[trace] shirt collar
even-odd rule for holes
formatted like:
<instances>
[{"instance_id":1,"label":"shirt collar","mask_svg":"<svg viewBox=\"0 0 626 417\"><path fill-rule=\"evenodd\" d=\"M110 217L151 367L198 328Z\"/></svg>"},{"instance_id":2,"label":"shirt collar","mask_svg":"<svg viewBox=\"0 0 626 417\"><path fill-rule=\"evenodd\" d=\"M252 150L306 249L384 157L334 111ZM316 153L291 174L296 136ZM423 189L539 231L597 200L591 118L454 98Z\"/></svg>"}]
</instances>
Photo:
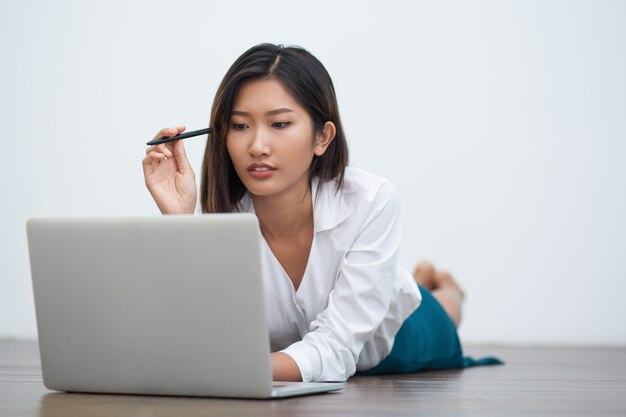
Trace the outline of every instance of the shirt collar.
<instances>
[{"instance_id":1,"label":"shirt collar","mask_svg":"<svg viewBox=\"0 0 626 417\"><path fill-rule=\"evenodd\" d=\"M318 177L315 177L312 182L313 213L314 215L314 231L319 232L331 229L344 221L349 216L349 212L342 189L337 190L337 181L334 180L323 183L320 187Z\"/></svg>"}]
</instances>

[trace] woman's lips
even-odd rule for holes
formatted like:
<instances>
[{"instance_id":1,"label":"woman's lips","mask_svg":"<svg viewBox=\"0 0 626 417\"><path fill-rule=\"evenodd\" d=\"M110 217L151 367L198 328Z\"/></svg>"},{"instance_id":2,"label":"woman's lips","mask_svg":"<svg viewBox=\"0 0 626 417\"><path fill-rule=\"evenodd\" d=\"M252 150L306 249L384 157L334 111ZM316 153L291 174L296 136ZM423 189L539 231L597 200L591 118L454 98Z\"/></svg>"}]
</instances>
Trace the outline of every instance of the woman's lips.
<instances>
[{"instance_id":1,"label":"woman's lips","mask_svg":"<svg viewBox=\"0 0 626 417\"><path fill-rule=\"evenodd\" d=\"M253 163L248 166L247 170L252 177L257 178L265 178L273 175L276 170L276 168L269 164L263 163Z\"/></svg>"}]
</instances>

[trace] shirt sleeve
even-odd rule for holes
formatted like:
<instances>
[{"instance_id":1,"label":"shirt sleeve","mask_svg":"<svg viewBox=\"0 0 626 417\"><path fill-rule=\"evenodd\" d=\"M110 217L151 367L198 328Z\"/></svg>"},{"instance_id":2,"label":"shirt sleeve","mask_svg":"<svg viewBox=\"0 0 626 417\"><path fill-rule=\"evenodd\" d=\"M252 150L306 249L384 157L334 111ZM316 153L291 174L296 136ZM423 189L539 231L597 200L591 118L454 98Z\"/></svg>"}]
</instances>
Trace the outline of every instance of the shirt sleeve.
<instances>
[{"instance_id":1,"label":"shirt sleeve","mask_svg":"<svg viewBox=\"0 0 626 417\"><path fill-rule=\"evenodd\" d=\"M327 308L320 313L310 325L309 331L302 340L291 345L282 351L292 357L299 367L303 381L345 381L355 373L357 360L364 345L372 336L384 319L389 308L398 267L398 254L400 239L399 205L394 187L384 182L379 188L372 202L354 242L344 258L334 287L330 294Z\"/></svg>"}]
</instances>

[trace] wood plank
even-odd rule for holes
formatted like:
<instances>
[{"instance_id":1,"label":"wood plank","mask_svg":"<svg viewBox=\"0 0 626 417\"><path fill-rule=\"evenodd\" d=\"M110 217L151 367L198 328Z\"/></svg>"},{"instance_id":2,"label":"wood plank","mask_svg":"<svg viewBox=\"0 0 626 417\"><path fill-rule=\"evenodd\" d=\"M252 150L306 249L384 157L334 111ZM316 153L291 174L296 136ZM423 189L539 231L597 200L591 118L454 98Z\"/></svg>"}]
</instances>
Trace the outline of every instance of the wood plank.
<instances>
[{"instance_id":1,"label":"wood plank","mask_svg":"<svg viewBox=\"0 0 626 417\"><path fill-rule=\"evenodd\" d=\"M626 349L580 348L468 347L465 352L477 356L494 354L506 361L507 365L406 375L395 375L351 378L343 392L279 400L246 400L54 393L45 389L42 383L37 346L35 342L0 341L0 416L172 416L294 416L411 416L418 415L441 416L463 415L470 416L544 416L621 416L626 415Z\"/></svg>"}]
</instances>

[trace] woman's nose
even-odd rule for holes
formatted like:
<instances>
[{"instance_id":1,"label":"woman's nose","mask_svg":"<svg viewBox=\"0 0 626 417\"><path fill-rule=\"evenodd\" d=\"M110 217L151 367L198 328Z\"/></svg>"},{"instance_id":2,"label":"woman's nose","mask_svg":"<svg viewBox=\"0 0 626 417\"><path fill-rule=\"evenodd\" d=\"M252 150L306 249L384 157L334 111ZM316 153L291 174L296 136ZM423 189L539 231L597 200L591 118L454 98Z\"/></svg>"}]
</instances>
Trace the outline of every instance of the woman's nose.
<instances>
[{"instance_id":1,"label":"woman's nose","mask_svg":"<svg viewBox=\"0 0 626 417\"><path fill-rule=\"evenodd\" d=\"M249 150L252 155L255 156L269 155L270 153L269 139L267 133L262 129L256 129L253 135Z\"/></svg>"}]
</instances>

